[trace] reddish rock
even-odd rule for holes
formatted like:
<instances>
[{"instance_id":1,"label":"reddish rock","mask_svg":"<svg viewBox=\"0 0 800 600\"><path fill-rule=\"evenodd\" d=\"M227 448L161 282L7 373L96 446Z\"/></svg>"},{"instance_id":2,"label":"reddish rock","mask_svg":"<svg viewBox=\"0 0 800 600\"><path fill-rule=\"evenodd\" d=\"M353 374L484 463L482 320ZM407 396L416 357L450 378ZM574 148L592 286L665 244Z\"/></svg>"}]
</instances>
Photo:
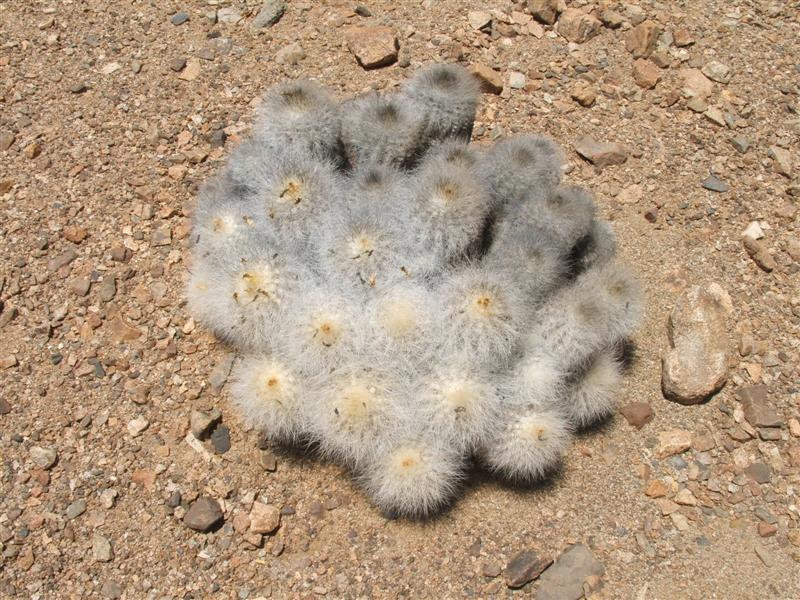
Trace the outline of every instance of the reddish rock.
<instances>
[{"instance_id":1,"label":"reddish rock","mask_svg":"<svg viewBox=\"0 0 800 600\"><path fill-rule=\"evenodd\" d=\"M348 48L355 57L359 65L366 69L373 69L391 65L397 61L399 45L394 30L388 27L380 26L370 26L368 27L352 27L347 30L345 35Z\"/></svg>"},{"instance_id":2,"label":"reddish rock","mask_svg":"<svg viewBox=\"0 0 800 600\"><path fill-rule=\"evenodd\" d=\"M558 33L570 42L579 43L584 43L597 35L602 30L602 23L595 17L578 9L572 8L568 8L561 16L557 24Z\"/></svg>"},{"instance_id":3,"label":"reddish rock","mask_svg":"<svg viewBox=\"0 0 800 600\"><path fill-rule=\"evenodd\" d=\"M635 60L633 67L633 76L636 83L641 87L646 89L650 89L654 88L660 79L661 75L660 70L652 61L643 58Z\"/></svg>"},{"instance_id":4,"label":"reddish rock","mask_svg":"<svg viewBox=\"0 0 800 600\"><path fill-rule=\"evenodd\" d=\"M633 402L619 408L619 411L631 426L633 426L637 429L641 429L645 425L653 419L654 413L650 404L643 402Z\"/></svg>"},{"instance_id":5,"label":"reddish rock","mask_svg":"<svg viewBox=\"0 0 800 600\"><path fill-rule=\"evenodd\" d=\"M640 58L647 57L652 53L655 48L658 38L661 33L661 29L657 24L650 20L646 20L635 27L629 32L626 38L626 46L629 52L633 54L634 58Z\"/></svg>"},{"instance_id":6,"label":"reddish rock","mask_svg":"<svg viewBox=\"0 0 800 600\"><path fill-rule=\"evenodd\" d=\"M528 0L527 5L527 9L535 19L545 24L550 25L554 24L560 12L559 0Z\"/></svg>"},{"instance_id":7,"label":"reddish rock","mask_svg":"<svg viewBox=\"0 0 800 600\"><path fill-rule=\"evenodd\" d=\"M503 91L503 81L502 77L498 72L487 66L481 63L475 63L470 69L470 71L480 83L481 91L488 93L499 94Z\"/></svg>"}]
</instances>

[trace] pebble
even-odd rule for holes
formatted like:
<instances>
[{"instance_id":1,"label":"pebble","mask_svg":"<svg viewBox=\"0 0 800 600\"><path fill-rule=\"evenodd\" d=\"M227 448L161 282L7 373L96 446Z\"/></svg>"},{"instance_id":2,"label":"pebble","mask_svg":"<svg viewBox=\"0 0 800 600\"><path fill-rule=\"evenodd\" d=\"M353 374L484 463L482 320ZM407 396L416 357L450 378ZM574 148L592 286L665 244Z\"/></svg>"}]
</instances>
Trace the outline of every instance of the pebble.
<instances>
[{"instance_id":1,"label":"pebble","mask_svg":"<svg viewBox=\"0 0 800 600\"><path fill-rule=\"evenodd\" d=\"M658 458L664 458L683 453L691 447L692 437L689 431L678 429L671 430L660 432L658 436L658 445L655 453Z\"/></svg>"},{"instance_id":2,"label":"pebble","mask_svg":"<svg viewBox=\"0 0 800 600\"><path fill-rule=\"evenodd\" d=\"M186 64L186 68L181 71L178 76L178 79L185 81L194 81L201 73L202 69L200 61L196 60L191 60Z\"/></svg>"},{"instance_id":3,"label":"pebble","mask_svg":"<svg viewBox=\"0 0 800 600\"><path fill-rule=\"evenodd\" d=\"M32 142L24 148L24 153L27 158L31 160L36 158L41 155L42 150L42 146L37 142Z\"/></svg>"},{"instance_id":4,"label":"pebble","mask_svg":"<svg viewBox=\"0 0 800 600\"><path fill-rule=\"evenodd\" d=\"M693 68L680 69L678 74L683 81L682 92L685 97L692 98L696 97L705 98L713 93L714 85L700 70Z\"/></svg>"},{"instance_id":5,"label":"pebble","mask_svg":"<svg viewBox=\"0 0 800 600\"><path fill-rule=\"evenodd\" d=\"M536 596L537 600L578 600L584 596L583 582L591 576L602 577L605 572L604 566L598 561L587 547L581 544L577 544L572 546L557 558L554 564L541 575L539 586Z\"/></svg>"},{"instance_id":6,"label":"pebble","mask_svg":"<svg viewBox=\"0 0 800 600\"><path fill-rule=\"evenodd\" d=\"M200 497L192 503L183 518L184 525L193 530L204 533L209 531L221 523L224 519L222 511L219 504L215 499L207 497Z\"/></svg>"},{"instance_id":7,"label":"pebble","mask_svg":"<svg viewBox=\"0 0 800 600\"><path fill-rule=\"evenodd\" d=\"M528 10L536 20L548 25L552 25L556 22L560 9L559 0L528 0L527 5Z\"/></svg>"},{"instance_id":8,"label":"pebble","mask_svg":"<svg viewBox=\"0 0 800 600\"><path fill-rule=\"evenodd\" d=\"M216 454L224 454L231 448L230 433L228 426L221 424L216 427L211 435L211 441Z\"/></svg>"},{"instance_id":9,"label":"pebble","mask_svg":"<svg viewBox=\"0 0 800 600\"><path fill-rule=\"evenodd\" d=\"M728 370L727 360L728 356L726 318L730 301L727 292L717 285L713 284L705 287L694 286L683 293L678 299L669 317L668 328L670 349L662 356L662 390L665 397L681 404L697 404L703 402L720 390L727 380Z\"/></svg>"},{"instance_id":10,"label":"pebble","mask_svg":"<svg viewBox=\"0 0 800 600\"><path fill-rule=\"evenodd\" d=\"M591 85L587 83L578 83L573 89L571 93L572 99L582 106L587 108L593 106L596 100L597 94L595 88Z\"/></svg>"},{"instance_id":11,"label":"pebble","mask_svg":"<svg viewBox=\"0 0 800 600\"><path fill-rule=\"evenodd\" d=\"M346 41L348 48L363 69L373 69L391 65L397 61L399 45L396 34L393 29L383 26L370 26L366 27L350 27L345 34Z\"/></svg>"},{"instance_id":12,"label":"pebble","mask_svg":"<svg viewBox=\"0 0 800 600\"><path fill-rule=\"evenodd\" d=\"M235 8L231 7L224 7L217 10L217 22L228 25L236 25L242 18L241 12Z\"/></svg>"},{"instance_id":13,"label":"pebble","mask_svg":"<svg viewBox=\"0 0 800 600\"><path fill-rule=\"evenodd\" d=\"M38 446L35 446L30 449L30 456L34 463L44 470L48 470L53 467L57 460L58 456L57 451L52 448L46 448Z\"/></svg>"},{"instance_id":14,"label":"pebble","mask_svg":"<svg viewBox=\"0 0 800 600\"><path fill-rule=\"evenodd\" d=\"M86 509L86 501L82 499L73 502L68 506L65 513L68 520L72 520L76 518L84 513Z\"/></svg>"},{"instance_id":15,"label":"pebble","mask_svg":"<svg viewBox=\"0 0 800 600\"><path fill-rule=\"evenodd\" d=\"M525 75L519 72L513 71L509 73L509 86L513 89L524 89L526 84L526 79Z\"/></svg>"},{"instance_id":16,"label":"pebble","mask_svg":"<svg viewBox=\"0 0 800 600\"><path fill-rule=\"evenodd\" d=\"M706 189L714 192L721 193L727 192L730 190L730 186L726 183L713 174L709 174L709 176L701 182L701 186Z\"/></svg>"},{"instance_id":17,"label":"pebble","mask_svg":"<svg viewBox=\"0 0 800 600\"><path fill-rule=\"evenodd\" d=\"M637 85L645 89L650 89L654 88L660 79L661 75L660 69L652 61L642 58L635 60L633 67L633 76Z\"/></svg>"},{"instance_id":18,"label":"pebble","mask_svg":"<svg viewBox=\"0 0 800 600\"><path fill-rule=\"evenodd\" d=\"M140 416L135 418L128 422L127 426L127 430L129 434L133 437L137 437L147 429L149 425L149 421L143 416Z\"/></svg>"},{"instance_id":19,"label":"pebble","mask_svg":"<svg viewBox=\"0 0 800 600\"><path fill-rule=\"evenodd\" d=\"M169 63L169 67L172 71L177 72L182 71L185 67L187 62L185 58L181 57L173 58Z\"/></svg>"},{"instance_id":20,"label":"pebble","mask_svg":"<svg viewBox=\"0 0 800 600\"><path fill-rule=\"evenodd\" d=\"M276 471L277 467L277 460L274 454L267 450L258 450L258 461L261 468L268 472L272 472Z\"/></svg>"},{"instance_id":21,"label":"pebble","mask_svg":"<svg viewBox=\"0 0 800 600\"><path fill-rule=\"evenodd\" d=\"M675 495L674 500L677 504L685 506L697 506L697 500L690 490L686 488L683 488Z\"/></svg>"},{"instance_id":22,"label":"pebble","mask_svg":"<svg viewBox=\"0 0 800 600\"><path fill-rule=\"evenodd\" d=\"M123 588L116 582L112 580L106 580L102 586L100 592L103 597L111 600L115 600L121 598L123 593Z\"/></svg>"},{"instance_id":23,"label":"pebble","mask_svg":"<svg viewBox=\"0 0 800 600\"><path fill-rule=\"evenodd\" d=\"M691 34L688 30L684 29L677 29L673 34L673 39L675 46L680 48L687 47L693 45L695 41Z\"/></svg>"},{"instance_id":24,"label":"pebble","mask_svg":"<svg viewBox=\"0 0 800 600\"><path fill-rule=\"evenodd\" d=\"M195 438L202 440L207 439L216 426L222 421L222 414L218 409L214 408L209 411L192 410L190 414L190 429Z\"/></svg>"},{"instance_id":25,"label":"pebble","mask_svg":"<svg viewBox=\"0 0 800 600\"><path fill-rule=\"evenodd\" d=\"M190 18L188 13L182 11L174 14L170 19L171 23L176 26L186 23Z\"/></svg>"},{"instance_id":26,"label":"pebble","mask_svg":"<svg viewBox=\"0 0 800 600\"><path fill-rule=\"evenodd\" d=\"M772 145L769 149L769 155L773 162L773 168L775 172L788 178L791 178L793 169L792 159L789 151L778 146Z\"/></svg>"},{"instance_id":27,"label":"pebble","mask_svg":"<svg viewBox=\"0 0 800 600\"><path fill-rule=\"evenodd\" d=\"M656 23L650 20L646 20L629 31L626 37L626 47L629 52L632 53L634 58L647 58L655 49L658 38L661 34L662 30Z\"/></svg>"},{"instance_id":28,"label":"pebble","mask_svg":"<svg viewBox=\"0 0 800 600\"><path fill-rule=\"evenodd\" d=\"M536 553L531 550L523 550L514 556L506 566L504 575L507 587L514 589L519 589L540 576L542 572L550 566L553 561L547 558L540 558Z\"/></svg>"},{"instance_id":29,"label":"pebble","mask_svg":"<svg viewBox=\"0 0 800 600\"><path fill-rule=\"evenodd\" d=\"M625 147L617 143L607 142L600 142L586 134L573 145L578 154L596 166L601 169L610 166L623 164L628 160L629 151Z\"/></svg>"},{"instance_id":30,"label":"pebble","mask_svg":"<svg viewBox=\"0 0 800 600\"><path fill-rule=\"evenodd\" d=\"M657 479L649 482L645 490L645 495L651 498L661 498L666 496L669 491L669 489L663 481Z\"/></svg>"},{"instance_id":31,"label":"pebble","mask_svg":"<svg viewBox=\"0 0 800 600\"><path fill-rule=\"evenodd\" d=\"M282 47L276 54L275 59L278 64L284 64L297 65L306 55L304 50L297 42Z\"/></svg>"},{"instance_id":32,"label":"pebble","mask_svg":"<svg viewBox=\"0 0 800 600\"><path fill-rule=\"evenodd\" d=\"M584 43L599 34L602 28L602 23L594 16L576 8L567 8L561 15L558 21L557 30L560 35L569 41L575 43L580 44Z\"/></svg>"},{"instance_id":33,"label":"pebble","mask_svg":"<svg viewBox=\"0 0 800 600\"><path fill-rule=\"evenodd\" d=\"M62 237L75 244L81 244L88 236L88 231L83 227L75 225L68 225L63 228L62 232Z\"/></svg>"},{"instance_id":34,"label":"pebble","mask_svg":"<svg viewBox=\"0 0 800 600\"><path fill-rule=\"evenodd\" d=\"M118 495L118 493L115 489L107 488L102 491L100 495L100 502L102 507L106 509L110 509L114 507L115 502Z\"/></svg>"},{"instance_id":35,"label":"pebble","mask_svg":"<svg viewBox=\"0 0 800 600\"><path fill-rule=\"evenodd\" d=\"M470 70L472 74L479 82L482 91L486 93L499 94L503 91L503 81L502 76L498 72L484 64L477 63L471 66Z\"/></svg>"},{"instance_id":36,"label":"pebble","mask_svg":"<svg viewBox=\"0 0 800 600\"><path fill-rule=\"evenodd\" d=\"M776 534L779 529L774 525L762 522L759 522L757 526L757 531L760 537L770 537Z\"/></svg>"},{"instance_id":37,"label":"pebble","mask_svg":"<svg viewBox=\"0 0 800 600\"><path fill-rule=\"evenodd\" d=\"M767 464L760 462L756 462L747 467L744 472L753 480L760 484L765 484L771 482L772 471L771 467Z\"/></svg>"},{"instance_id":38,"label":"pebble","mask_svg":"<svg viewBox=\"0 0 800 600\"><path fill-rule=\"evenodd\" d=\"M774 258L769 252L764 244L749 236L745 235L742 238L742 242L747 253L760 269L766 272L770 272L777 268L777 264Z\"/></svg>"},{"instance_id":39,"label":"pebble","mask_svg":"<svg viewBox=\"0 0 800 600\"><path fill-rule=\"evenodd\" d=\"M736 392L737 399L741 402L744 417L751 426L755 427L778 428L782 426L783 420L781 416L773 406L769 403L767 391L767 387L763 384L739 388Z\"/></svg>"},{"instance_id":40,"label":"pebble","mask_svg":"<svg viewBox=\"0 0 800 600\"><path fill-rule=\"evenodd\" d=\"M703 66L702 72L705 76L714 81L725 84L730 81L730 70L728 66L718 61L711 61Z\"/></svg>"},{"instance_id":41,"label":"pebble","mask_svg":"<svg viewBox=\"0 0 800 600\"><path fill-rule=\"evenodd\" d=\"M116 294L116 278L112 275L106 275L101 284L99 290L99 296L102 302L107 302L112 301Z\"/></svg>"},{"instance_id":42,"label":"pebble","mask_svg":"<svg viewBox=\"0 0 800 600\"><path fill-rule=\"evenodd\" d=\"M639 430L653 419L654 413L650 404L646 402L633 402L620 407L619 411L630 425Z\"/></svg>"},{"instance_id":43,"label":"pebble","mask_svg":"<svg viewBox=\"0 0 800 600\"><path fill-rule=\"evenodd\" d=\"M286 7L285 0L265 0L260 10L250 25L251 29L255 31L275 25L283 16Z\"/></svg>"},{"instance_id":44,"label":"pebble","mask_svg":"<svg viewBox=\"0 0 800 600\"><path fill-rule=\"evenodd\" d=\"M611 29L618 29L624 24L625 18L622 14L614 10L608 9L601 12L600 17L601 22L607 27Z\"/></svg>"},{"instance_id":45,"label":"pebble","mask_svg":"<svg viewBox=\"0 0 800 600\"><path fill-rule=\"evenodd\" d=\"M270 534L277 530L280 526L281 514L279 509L272 505L257 501L254 502L250 512L250 531L261 534Z\"/></svg>"},{"instance_id":46,"label":"pebble","mask_svg":"<svg viewBox=\"0 0 800 600\"><path fill-rule=\"evenodd\" d=\"M758 557L763 562L765 566L770 567L774 564L774 559L772 555L764 547L759 544L754 546L754 550Z\"/></svg>"},{"instance_id":47,"label":"pebble","mask_svg":"<svg viewBox=\"0 0 800 600\"><path fill-rule=\"evenodd\" d=\"M492 20L491 14L487 11L469 11L467 17L468 22L471 28L475 30L482 30L491 26Z\"/></svg>"},{"instance_id":48,"label":"pebble","mask_svg":"<svg viewBox=\"0 0 800 600\"><path fill-rule=\"evenodd\" d=\"M0 133L0 151L5 151L9 149L16 139L14 134L5 130Z\"/></svg>"},{"instance_id":49,"label":"pebble","mask_svg":"<svg viewBox=\"0 0 800 600\"><path fill-rule=\"evenodd\" d=\"M10 413L12 409L12 407L5 398L0 398L0 415L5 415Z\"/></svg>"},{"instance_id":50,"label":"pebble","mask_svg":"<svg viewBox=\"0 0 800 600\"><path fill-rule=\"evenodd\" d=\"M110 562L113 558L113 550L110 541L102 535L95 534L92 539L92 553L94 561L103 562Z\"/></svg>"},{"instance_id":51,"label":"pebble","mask_svg":"<svg viewBox=\"0 0 800 600\"><path fill-rule=\"evenodd\" d=\"M709 107L703 114L705 118L716 125L724 127L727 125L724 114L719 108L715 107Z\"/></svg>"},{"instance_id":52,"label":"pebble","mask_svg":"<svg viewBox=\"0 0 800 600\"><path fill-rule=\"evenodd\" d=\"M69 91L74 94L81 94L87 91L88 89L87 85L82 82L78 82L71 84L68 88Z\"/></svg>"}]
</instances>

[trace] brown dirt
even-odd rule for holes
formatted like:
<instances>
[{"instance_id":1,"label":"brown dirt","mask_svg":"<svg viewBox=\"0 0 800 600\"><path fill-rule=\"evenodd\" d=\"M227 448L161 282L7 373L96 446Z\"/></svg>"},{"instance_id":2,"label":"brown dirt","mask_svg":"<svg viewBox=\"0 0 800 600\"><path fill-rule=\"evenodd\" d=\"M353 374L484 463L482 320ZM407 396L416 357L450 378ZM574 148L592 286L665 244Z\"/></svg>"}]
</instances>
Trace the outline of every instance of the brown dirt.
<instances>
[{"instance_id":1,"label":"brown dirt","mask_svg":"<svg viewBox=\"0 0 800 600\"><path fill-rule=\"evenodd\" d=\"M785 423L798 416L798 258L786 253L797 240L796 181L775 172L768 147L780 144L800 163L798 100L800 37L797 2L690 1L677 3L632 2L670 33L685 29L696 43L673 52L654 90L638 88L622 31L603 28L598 36L574 47L548 30L541 39L496 16L493 35L471 30L466 13L472 9L520 10L509 2L370 2L371 18L354 15L354 4L290 1L281 21L258 36L249 32L250 14L235 25L211 23L204 15L229 3L213 1L0 2L0 132L15 139L0 155L3 350L0 390L11 411L1 416L0 597L43 598L122 597L126 598L469 597L536 595L537 582L516 593L482 572L484 565L500 565L526 547L554 558L572 541L587 544L607 570L593 598L800 598L799 446L785 426L775 441L733 439L737 387L764 382ZM499 70L507 84L503 96L485 95L475 139L484 143L500 132L532 131L550 134L568 150L572 181L595 190L601 212L615 223L624 256L641 275L647 290L647 316L636 338L636 359L619 400L650 402L656 418L638 432L621 417L576 441L558 478L534 490L513 489L476 474L454 508L431 522L388 521L376 512L343 471L309 456L279 454L276 472L263 471L256 459L258 435L241 427L223 392L216 396L206 382L226 350L190 320L182 300L189 210L197 185L215 172L252 120L254 101L269 86L293 76L314 76L343 96L373 88L389 91L419 65L435 60L482 62ZM667 344L665 322L676 297L687 285L717 280L731 294L734 310L728 324L732 345L744 331L756 339L755 353L743 358L732 351L730 382L710 403L689 407L667 402L660 392L660 357ZM365 72L344 45L344 29L351 24L387 24L399 32L401 64ZM733 130L691 110L681 95L680 69L714 60L731 67L730 83L716 83L707 103L733 115ZM218 406L231 429L232 449L207 461L184 441L192 408ZM254 498L293 510L259 550L240 532ZM632 150L627 163L597 171L572 151L572 144L587 132L601 141L621 142ZM714 438L712 451L683 453L685 464L654 457L659 432L677 428ZM193 533L178 518L197 493L222 501L226 525L212 534ZM768 225L763 241L778 265L770 274L759 269L742 246L740 233L754 219ZM678 518L662 515L658 502L643 494L650 479L666 481L670 496L686 486L702 506L680 506ZM773 465L772 481L759 485L742 473L745 465L759 460ZM30 460L33 445L57 449L59 461L47 472ZM297 65L276 63L276 52L297 41L306 53ZM776 518L777 534L761 539L755 510L766 509ZM581 80L596 91L597 102L586 109L570 97ZM114 548L111 562L93 560L92 538L106 537ZM711 169L732 188L718 195L699 186ZM210 147L211 134L224 127L229 139L222 150ZM747 136L752 148L740 155L728 140L735 135ZM509 89L508 71L526 74L526 89ZM142 415L150 425L134 438L127 424ZM87 511L70 521L66 507L83 498ZM105 508L100 494L110 488L118 493L114 508ZM188 11L191 20L177 27L168 20L178 10ZM635 203L621 191L636 183L643 193ZM166 501L177 489L185 506L171 509ZM176 57L190 61L180 74L169 67ZM260 4L251 0L235 5L245 15ZM570 2L589 10L612 2ZM658 206L655 224L643 215ZM211 43L224 52L205 54Z\"/></svg>"}]
</instances>

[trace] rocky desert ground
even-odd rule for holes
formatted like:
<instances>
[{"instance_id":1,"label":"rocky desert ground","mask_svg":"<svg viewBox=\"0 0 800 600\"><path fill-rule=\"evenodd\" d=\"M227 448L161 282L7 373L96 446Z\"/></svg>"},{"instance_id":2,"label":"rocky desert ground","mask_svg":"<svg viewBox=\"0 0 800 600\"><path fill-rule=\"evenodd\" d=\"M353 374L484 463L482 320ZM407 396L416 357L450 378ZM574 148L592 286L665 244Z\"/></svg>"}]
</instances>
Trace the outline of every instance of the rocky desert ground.
<instances>
[{"instance_id":1,"label":"rocky desert ground","mask_svg":"<svg viewBox=\"0 0 800 600\"><path fill-rule=\"evenodd\" d=\"M800 197L800 3L794 0L365 1L255 0L0 0L0 335L0 597L41 599L342 598L739 599L800 599L800 368L800 242L797 204ZM246 430L228 403L226 382L235 356L187 314L183 294L193 197L250 129L256 103L267 87L294 77L313 77L345 97L371 90L390 91L418 68L433 61L463 64L480 78L485 89L473 138L479 145L516 132L542 132L560 142L568 156L568 180L592 189L602 215L614 223L622 255L643 281L648 304L614 420L578 436L558 476L529 490L507 486L476 470L453 509L427 522L387 519L373 508L346 472L313 456L263 445L257 432Z\"/></svg>"}]
</instances>

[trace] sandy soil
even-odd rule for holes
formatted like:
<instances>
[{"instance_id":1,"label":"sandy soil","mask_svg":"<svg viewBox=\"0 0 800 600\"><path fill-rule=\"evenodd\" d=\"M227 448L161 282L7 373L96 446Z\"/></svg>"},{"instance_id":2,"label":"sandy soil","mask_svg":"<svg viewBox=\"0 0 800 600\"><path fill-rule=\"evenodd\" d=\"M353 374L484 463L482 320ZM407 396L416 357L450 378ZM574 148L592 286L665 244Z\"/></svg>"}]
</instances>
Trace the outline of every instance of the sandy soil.
<instances>
[{"instance_id":1,"label":"sandy soil","mask_svg":"<svg viewBox=\"0 0 800 600\"><path fill-rule=\"evenodd\" d=\"M354 13L355 3L289 1L281 21L254 34L250 26L260 1L0 1L0 253L1 297L0 404L0 596L7 598L345 598L537 596L538 581L514 592L505 584L503 568L524 548L554 559L571 543L584 543L606 569L590 598L800 598L799 442L792 421L800 411L798 379L798 229L800 4L790 1L568 2L586 12L616 9L623 24L578 44L528 22L521 2L368 2L369 17ZM340 468L276 449L277 470L265 471L257 433L243 429L226 397L209 383L215 365L225 364L228 351L188 317L182 298L190 207L198 185L216 171L252 121L254 102L267 87L295 76L314 77L344 96L372 89L389 90L430 60L494 67L506 84L502 95L484 94L475 139L481 143L515 131L545 132L561 143L569 156L571 181L593 189L601 212L614 223L625 259L640 273L647 292L647 316L635 339L637 357L620 394L620 403L649 402L656 416L639 431L620 417L576 440L559 477L533 490L510 489L477 473L455 506L437 519L420 524L382 518ZM723 391L701 406L684 406L664 400L660 386L667 317L682 289L716 280L732 297L730 378ZM629 29L646 17L683 45L665 44L656 88L643 90L634 79L634 58L624 42ZM347 26L385 24L398 32L399 63L366 72L343 43ZM220 455L206 441L203 454L185 441L192 409L218 407L230 429L231 449ZM783 425L772 437L743 423L735 391L763 383ZM729 67L728 83L712 82L705 113L685 96L682 69L702 69L715 60ZM629 148L627 162L599 170L576 155L572 145L585 134ZM199 495L215 498L225 511L225 525L208 535L189 530L180 519ZM278 532L263 537L246 530L254 498L283 509ZM776 268L766 273L745 252L740 233L757 220ZM656 459L659 432L684 429L705 442L671 458ZM654 479L665 483L667 499L687 489L696 503L673 504L644 494ZM489 33L470 27L469 10L495 11ZM778 173L769 148L784 149L797 164L789 174ZM770 482L759 484L747 473L752 462L770 465ZM711 170L731 188L719 194L700 187ZM295 42L303 49L296 63L276 61L276 54ZM594 105L585 108L571 97L579 85L596 93ZM736 352L741 338L751 336L756 344L746 357ZM511 71L525 75L524 89L509 87ZM729 140L744 136L751 147L742 154ZM190 18L178 26L169 20L179 10Z\"/></svg>"}]
</instances>

